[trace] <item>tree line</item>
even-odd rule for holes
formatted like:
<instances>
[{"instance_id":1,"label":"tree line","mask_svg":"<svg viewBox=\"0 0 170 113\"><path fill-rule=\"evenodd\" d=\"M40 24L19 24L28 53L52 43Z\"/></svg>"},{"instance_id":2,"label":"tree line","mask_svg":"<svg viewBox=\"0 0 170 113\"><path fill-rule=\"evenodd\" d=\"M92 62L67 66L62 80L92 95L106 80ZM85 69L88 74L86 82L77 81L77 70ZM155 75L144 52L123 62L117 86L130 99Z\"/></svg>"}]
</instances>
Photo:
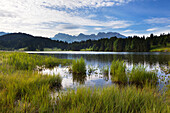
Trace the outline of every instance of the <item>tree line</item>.
<instances>
[{"instance_id":1,"label":"tree line","mask_svg":"<svg viewBox=\"0 0 170 113\"><path fill-rule=\"evenodd\" d=\"M21 33L12 33L14 34L3 35L5 36L0 36L0 49L3 50L18 50L21 48L25 48L24 50L30 51L34 51L38 50L43 51L45 47L46 48L58 48L62 50L69 50L78 51L82 50L87 51L102 51L121 52L146 52L151 50L152 49L160 47L170 47L170 34L162 34L159 36L154 35L152 34L148 37L130 36L126 38L120 38L114 37L108 38L104 38L97 40L89 40L78 42L69 43L65 42L52 40L48 38L40 37L35 37L27 34Z\"/></svg>"}]
</instances>

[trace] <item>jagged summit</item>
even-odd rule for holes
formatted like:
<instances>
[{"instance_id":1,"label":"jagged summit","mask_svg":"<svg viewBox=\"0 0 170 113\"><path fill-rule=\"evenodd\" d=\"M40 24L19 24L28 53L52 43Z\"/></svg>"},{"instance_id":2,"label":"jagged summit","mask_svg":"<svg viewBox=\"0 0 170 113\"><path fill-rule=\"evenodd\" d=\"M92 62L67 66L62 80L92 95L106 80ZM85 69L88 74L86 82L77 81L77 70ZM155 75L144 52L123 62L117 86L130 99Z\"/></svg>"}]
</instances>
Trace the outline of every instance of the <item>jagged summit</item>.
<instances>
[{"instance_id":1,"label":"jagged summit","mask_svg":"<svg viewBox=\"0 0 170 113\"><path fill-rule=\"evenodd\" d=\"M120 38L126 38L126 36L119 34L121 33L113 32L106 32L108 33L103 32L99 32L97 35L93 34L89 35L84 35L86 34L81 33L77 36L73 36L68 34L63 33L59 33L54 36L54 37L50 39L55 40L65 41L70 43L76 41L81 42L79 41L84 41L89 39L93 40L97 40L103 38L109 38L117 36L115 37Z\"/></svg>"}]
</instances>

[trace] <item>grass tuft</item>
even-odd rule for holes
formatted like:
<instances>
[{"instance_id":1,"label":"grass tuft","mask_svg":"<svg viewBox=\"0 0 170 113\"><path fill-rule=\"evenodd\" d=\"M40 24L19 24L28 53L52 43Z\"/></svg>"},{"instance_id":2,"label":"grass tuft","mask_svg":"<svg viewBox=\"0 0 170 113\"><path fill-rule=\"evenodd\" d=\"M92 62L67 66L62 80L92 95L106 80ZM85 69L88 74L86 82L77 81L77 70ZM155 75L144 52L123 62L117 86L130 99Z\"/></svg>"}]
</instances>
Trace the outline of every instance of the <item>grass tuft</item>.
<instances>
[{"instance_id":1,"label":"grass tuft","mask_svg":"<svg viewBox=\"0 0 170 113\"><path fill-rule=\"evenodd\" d=\"M110 68L111 70L111 76L112 82L121 83L126 84L128 79L127 78L126 71L125 73L126 68L126 64L125 66L124 61L117 60L116 62L114 59L114 62L113 60Z\"/></svg>"},{"instance_id":2,"label":"grass tuft","mask_svg":"<svg viewBox=\"0 0 170 113\"><path fill-rule=\"evenodd\" d=\"M139 65L140 66L134 66L132 70L129 75L130 77L129 76L129 81L132 83L138 84L142 84L143 85L147 83L152 84L156 84L158 80L157 74L156 73L151 71L147 71L145 67L144 69L144 67Z\"/></svg>"},{"instance_id":3,"label":"grass tuft","mask_svg":"<svg viewBox=\"0 0 170 113\"><path fill-rule=\"evenodd\" d=\"M75 74L82 74L82 75L86 74L86 65L85 61L82 57L80 59L74 60L73 61L72 68L72 72Z\"/></svg>"}]
</instances>

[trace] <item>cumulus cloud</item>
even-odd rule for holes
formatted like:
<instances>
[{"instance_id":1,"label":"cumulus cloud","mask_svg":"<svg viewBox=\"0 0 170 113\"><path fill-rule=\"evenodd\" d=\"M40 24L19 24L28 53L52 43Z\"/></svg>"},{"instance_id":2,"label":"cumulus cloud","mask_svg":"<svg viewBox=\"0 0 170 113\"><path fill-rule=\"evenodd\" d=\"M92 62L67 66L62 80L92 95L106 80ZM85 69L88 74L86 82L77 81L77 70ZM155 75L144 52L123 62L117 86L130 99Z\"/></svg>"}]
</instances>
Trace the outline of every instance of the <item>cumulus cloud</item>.
<instances>
[{"instance_id":1,"label":"cumulus cloud","mask_svg":"<svg viewBox=\"0 0 170 113\"><path fill-rule=\"evenodd\" d=\"M0 0L0 29L1 31L10 32L24 32L29 33L34 35L51 36L52 36L59 32L70 33L74 35L80 33L80 32L84 33L88 32L88 30L84 28L89 26L96 27L107 27L115 29L121 28L125 28L131 25L128 21L115 19L114 21L101 21L93 19L90 17L95 17L95 15L87 15L87 17L81 16L79 16L73 13L68 13L67 10L74 10L74 9L87 7L91 8L106 7L108 6L119 5L116 3L123 4L127 3L133 0Z\"/></svg>"}]
</instances>

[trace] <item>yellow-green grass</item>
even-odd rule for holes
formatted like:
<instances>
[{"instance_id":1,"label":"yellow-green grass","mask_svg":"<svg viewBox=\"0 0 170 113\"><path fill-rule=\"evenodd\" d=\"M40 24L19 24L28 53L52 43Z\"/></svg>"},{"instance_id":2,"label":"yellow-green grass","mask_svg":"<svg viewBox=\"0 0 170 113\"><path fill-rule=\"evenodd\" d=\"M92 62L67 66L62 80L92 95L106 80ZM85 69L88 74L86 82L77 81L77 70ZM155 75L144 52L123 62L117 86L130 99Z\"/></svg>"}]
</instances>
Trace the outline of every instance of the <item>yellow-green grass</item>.
<instances>
[{"instance_id":1,"label":"yellow-green grass","mask_svg":"<svg viewBox=\"0 0 170 113\"><path fill-rule=\"evenodd\" d=\"M170 47L161 47L159 48L151 49L150 52L170 52Z\"/></svg>"},{"instance_id":2,"label":"yellow-green grass","mask_svg":"<svg viewBox=\"0 0 170 113\"><path fill-rule=\"evenodd\" d=\"M130 83L141 84L142 85L148 83L152 84L156 84L158 80L157 74L156 73L151 71L147 71L145 67L138 65L140 66L133 66L133 68L129 74L129 79Z\"/></svg>"},{"instance_id":3,"label":"yellow-green grass","mask_svg":"<svg viewBox=\"0 0 170 113\"><path fill-rule=\"evenodd\" d=\"M110 68L111 70L111 78L112 82L119 83L121 83L126 84L128 79L125 70L126 72L126 64L125 66L124 61L117 60L117 62L115 59L114 62L113 60Z\"/></svg>"},{"instance_id":4,"label":"yellow-green grass","mask_svg":"<svg viewBox=\"0 0 170 113\"><path fill-rule=\"evenodd\" d=\"M53 89L59 88L61 85L61 81L62 81L61 77L58 76L60 75L41 75L41 74L24 71L20 71L16 72L11 75L4 75L0 74L0 110L2 113L15 112L41 112L52 111L51 107L52 107L51 103L52 99L50 95L50 93L52 90Z\"/></svg>"},{"instance_id":5,"label":"yellow-green grass","mask_svg":"<svg viewBox=\"0 0 170 113\"><path fill-rule=\"evenodd\" d=\"M69 65L73 61L64 59L59 59L55 57L51 56L42 56L34 54L30 54L18 52L0 52L0 63L2 63L4 65L12 66L10 67L13 68L17 70L32 70L36 69L37 66L45 66L47 68L51 68L55 66L58 66L60 64L65 65Z\"/></svg>"},{"instance_id":6,"label":"yellow-green grass","mask_svg":"<svg viewBox=\"0 0 170 113\"><path fill-rule=\"evenodd\" d=\"M57 48L44 48L44 51L63 51L61 49Z\"/></svg>"},{"instance_id":7,"label":"yellow-green grass","mask_svg":"<svg viewBox=\"0 0 170 113\"><path fill-rule=\"evenodd\" d=\"M86 74L86 64L84 59L82 58L84 57L79 58L81 59L73 60L72 67L72 71L74 74L78 74L82 75Z\"/></svg>"},{"instance_id":8,"label":"yellow-green grass","mask_svg":"<svg viewBox=\"0 0 170 113\"><path fill-rule=\"evenodd\" d=\"M49 113L53 112L60 113L96 113L104 113L117 112L125 113L130 112L141 113L145 112L150 113L166 113L170 112L169 107L169 89L164 93L160 92L156 89L148 87L141 88L137 88L134 86L121 87L117 86L113 86L101 88L91 88L83 87L76 90L71 90L65 93L61 93L57 96L53 95L53 99L51 93L61 86L61 78L57 75L42 75L35 71L31 70L35 68L28 67L30 66L43 65L47 66L52 64L51 59L49 56L30 55L25 53L14 53L0 52L0 112L5 113L13 112L16 113L38 113L36 112L45 113ZM119 74L112 77L120 75L125 74L127 80L127 76L125 72L126 67L122 61L114 61L118 63L111 66L112 73ZM85 62L83 58L82 58L77 61L74 60L76 72L78 69L78 73L85 72ZM54 58L57 63L58 65L59 60ZM17 61L14 65L11 60L16 61ZM26 60L32 61L32 63L27 62ZM61 59L61 65L63 62ZM44 58L47 60L45 62ZM25 66L24 68L20 66ZM121 78L120 80L125 80Z\"/></svg>"},{"instance_id":9,"label":"yellow-green grass","mask_svg":"<svg viewBox=\"0 0 170 113\"><path fill-rule=\"evenodd\" d=\"M58 100L56 101L57 103L57 108L56 112L69 113L168 113L169 111L169 107L166 96L163 94L161 95L156 89L152 89L148 87L142 88L144 89L137 88L134 86L130 86L124 87L119 88L118 86L114 87L115 86L111 86L109 87L96 89L84 88L78 88L76 91L74 90L69 91L65 94L60 94Z\"/></svg>"}]
</instances>

